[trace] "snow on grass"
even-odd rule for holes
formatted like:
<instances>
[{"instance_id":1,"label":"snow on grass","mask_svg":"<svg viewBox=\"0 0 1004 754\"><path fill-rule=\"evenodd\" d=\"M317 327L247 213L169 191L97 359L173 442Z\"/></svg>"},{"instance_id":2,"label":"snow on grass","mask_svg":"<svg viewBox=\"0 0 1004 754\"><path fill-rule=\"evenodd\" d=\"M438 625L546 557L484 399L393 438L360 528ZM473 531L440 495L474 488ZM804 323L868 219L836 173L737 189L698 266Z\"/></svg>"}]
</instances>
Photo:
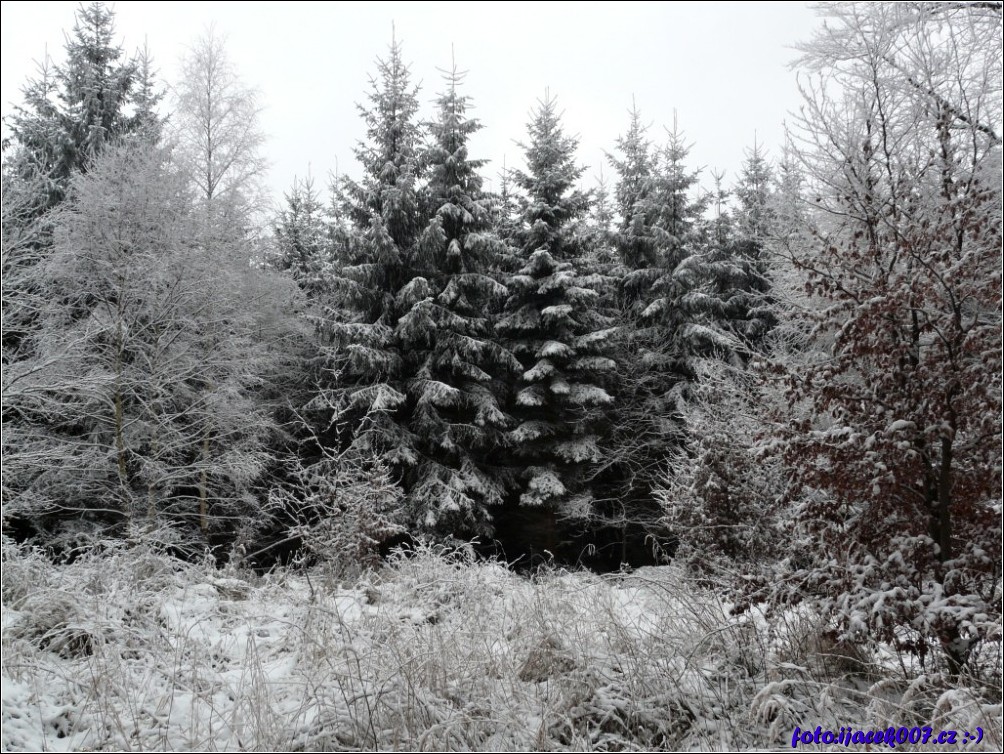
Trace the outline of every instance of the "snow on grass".
<instances>
[{"instance_id":1,"label":"snow on grass","mask_svg":"<svg viewBox=\"0 0 1004 754\"><path fill-rule=\"evenodd\" d=\"M792 727L893 725L982 726L991 745L1000 742L1001 706L978 683L956 688L935 674L897 677L859 657L849 658L820 643L818 625L794 612L785 625L771 625L759 615L730 616L727 607L672 566L609 577L557 571L524 578L497 564L477 563L461 552L425 550L345 585L322 571L289 571L262 577L179 563L142 547L115 547L65 566L50 566L38 553L4 546L2 750L315 750L319 749L574 750L722 749L790 746Z\"/></svg>"}]
</instances>

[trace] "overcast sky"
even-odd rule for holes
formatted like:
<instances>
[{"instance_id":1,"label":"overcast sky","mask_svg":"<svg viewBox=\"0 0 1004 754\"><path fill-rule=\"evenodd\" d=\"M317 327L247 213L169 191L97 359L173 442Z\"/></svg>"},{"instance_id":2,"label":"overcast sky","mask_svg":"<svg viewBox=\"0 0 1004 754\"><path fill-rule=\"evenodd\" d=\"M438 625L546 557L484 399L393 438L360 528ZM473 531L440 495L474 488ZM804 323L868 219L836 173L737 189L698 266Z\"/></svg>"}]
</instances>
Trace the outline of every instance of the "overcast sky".
<instances>
[{"instance_id":1,"label":"overcast sky","mask_svg":"<svg viewBox=\"0 0 1004 754\"><path fill-rule=\"evenodd\" d=\"M633 96L658 142L675 115L692 146L691 166L704 167L702 184L711 186L710 170L725 170L730 182L755 136L775 158L782 142L784 119L800 105L794 73L787 66L796 55L791 46L808 38L818 22L811 8L795 3L497 3L420 3L114 2L119 37L128 52L147 42L163 79L173 81L185 48L213 21L227 37L227 48L247 84L260 88L266 106L262 123L268 135L269 184L277 195L309 170L324 185L330 170L358 173L351 148L364 134L355 104L364 100L376 56L385 54L394 24L415 81L420 81L424 116L433 114L432 101L442 85L437 68L449 67L452 44L458 67L470 71L465 84L485 128L473 139L471 154L493 161L486 174L496 175L504 157L510 167L521 163L521 150L514 142L523 139L530 110L547 89L557 97L567 131L580 137L579 162L591 168L586 188L601 165L609 176L604 153L625 129ZM2 2L2 99L4 116L20 98L20 88L47 52L57 63L63 59L64 33L72 28L75 2Z\"/></svg>"}]
</instances>

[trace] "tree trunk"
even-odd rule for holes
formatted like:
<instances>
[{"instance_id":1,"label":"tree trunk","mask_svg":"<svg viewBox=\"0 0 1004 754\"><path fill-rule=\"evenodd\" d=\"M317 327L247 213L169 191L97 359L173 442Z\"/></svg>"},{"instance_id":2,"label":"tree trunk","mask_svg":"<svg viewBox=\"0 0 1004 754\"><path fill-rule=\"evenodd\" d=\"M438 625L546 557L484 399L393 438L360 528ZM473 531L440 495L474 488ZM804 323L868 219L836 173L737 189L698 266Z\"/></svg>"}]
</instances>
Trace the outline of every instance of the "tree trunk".
<instances>
[{"instance_id":1,"label":"tree trunk","mask_svg":"<svg viewBox=\"0 0 1004 754\"><path fill-rule=\"evenodd\" d=\"M208 433L202 442L202 469L200 473L199 496L199 516L200 528L203 533L208 532L208 502L207 497L208 475L208 466L210 446Z\"/></svg>"}]
</instances>

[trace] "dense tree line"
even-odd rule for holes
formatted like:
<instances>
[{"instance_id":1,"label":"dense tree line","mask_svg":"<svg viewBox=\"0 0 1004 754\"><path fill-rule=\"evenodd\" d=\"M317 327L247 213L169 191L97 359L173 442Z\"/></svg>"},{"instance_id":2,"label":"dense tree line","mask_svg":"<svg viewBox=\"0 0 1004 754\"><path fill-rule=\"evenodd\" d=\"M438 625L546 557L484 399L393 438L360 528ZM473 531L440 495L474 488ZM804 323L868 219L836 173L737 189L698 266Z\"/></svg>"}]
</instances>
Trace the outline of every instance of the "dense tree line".
<instances>
[{"instance_id":1,"label":"dense tree line","mask_svg":"<svg viewBox=\"0 0 1004 754\"><path fill-rule=\"evenodd\" d=\"M607 159L614 179L589 191L555 98L548 92L529 113L521 168L504 171L500 192L485 189L485 161L469 153L470 136L480 128L456 65L446 71L427 122L400 42L392 41L361 108L367 136L356 148L359 176L336 179L326 198L310 179L295 183L274 216L263 210L258 95L242 83L212 30L192 49L173 100L164 99L148 53L128 58L115 42L113 13L97 2L80 8L63 63L24 87L24 104L9 117L3 165L3 495L5 528L64 548L94 537L161 538L184 550L222 542L246 553L287 536L330 560L325 543L363 561L394 535L483 540L522 527L524 540L570 561L599 544L603 527L619 530L613 561L627 560L628 530L681 543L680 556L707 574L743 570L731 587L740 604L812 601L849 641L874 633L925 655L934 641L957 672L1000 616L1000 401L1001 96L1000 6L852 5L830 8L836 27L806 47L805 64L820 74L786 151L775 164L754 144L734 184L703 191L677 124L657 139L635 105Z\"/></svg>"}]
</instances>

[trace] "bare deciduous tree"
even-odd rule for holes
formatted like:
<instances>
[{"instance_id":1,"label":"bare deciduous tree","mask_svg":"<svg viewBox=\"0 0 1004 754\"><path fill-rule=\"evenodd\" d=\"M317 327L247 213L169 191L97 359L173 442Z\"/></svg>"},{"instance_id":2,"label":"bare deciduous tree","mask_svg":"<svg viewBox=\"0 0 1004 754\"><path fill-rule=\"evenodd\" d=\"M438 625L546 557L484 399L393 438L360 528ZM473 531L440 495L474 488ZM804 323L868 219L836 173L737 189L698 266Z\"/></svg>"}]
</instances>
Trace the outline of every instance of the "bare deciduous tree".
<instances>
[{"instance_id":1,"label":"bare deciduous tree","mask_svg":"<svg viewBox=\"0 0 1004 754\"><path fill-rule=\"evenodd\" d=\"M268 165L261 151L265 138L259 121L263 109L258 91L244 84L226 51L225 39L212 25L194 44L182 61L182 79L175 88L175 111L172 121L190 180L213 217L246 219L262 207L263 195L262 179Z\"/></svg>"}]
</instances>

